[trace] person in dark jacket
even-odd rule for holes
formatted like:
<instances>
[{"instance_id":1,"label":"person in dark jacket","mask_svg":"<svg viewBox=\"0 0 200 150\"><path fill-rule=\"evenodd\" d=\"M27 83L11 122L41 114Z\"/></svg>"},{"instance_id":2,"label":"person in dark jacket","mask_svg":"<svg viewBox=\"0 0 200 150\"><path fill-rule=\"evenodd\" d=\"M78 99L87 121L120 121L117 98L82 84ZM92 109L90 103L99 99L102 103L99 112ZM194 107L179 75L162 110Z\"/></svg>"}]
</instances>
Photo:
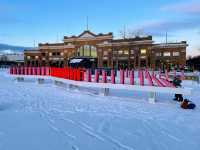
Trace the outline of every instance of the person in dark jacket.
<instances>
[{"instance_id":1,"label":"person in dark jacket","mask_svg":"<svg viewBox=\"0 0 200 150\"><path fill-rule=\"evenodd\" d=\"M182 80L181 82L180 76L176 76L172 82L174 86L178 88L179 87L181 87L181 84ZM173 100L181 102L183 101L183 98L182 94L175 94L175 98Z\"/></svg>"},{"instance_id":2,"label":"person in dark jacket","mask_svg":"<svg viewBox=\"0 0 200 150\"><path fill-rule=\"evenodd\" d=\"M197 106L195 104L190 101L186 99L185 99L181 102L181 106L180 104L181 108L186 109L193 109Z\"/></svg>"}]
</instances>

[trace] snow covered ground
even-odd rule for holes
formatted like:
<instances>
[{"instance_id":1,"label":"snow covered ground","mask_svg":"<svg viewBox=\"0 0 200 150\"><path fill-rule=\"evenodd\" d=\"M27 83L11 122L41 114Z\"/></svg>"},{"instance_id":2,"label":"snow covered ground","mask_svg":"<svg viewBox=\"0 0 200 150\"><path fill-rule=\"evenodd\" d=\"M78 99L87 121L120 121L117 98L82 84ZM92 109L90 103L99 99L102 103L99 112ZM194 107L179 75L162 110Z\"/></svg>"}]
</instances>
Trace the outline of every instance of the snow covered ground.
<instances>
[{"instance_id":1,"label":"snow covered ground","mask_svg":"<svg viewBox=\"0 0 200 150\"><path fill-rule=\"evenodd\" d=\"M88 92L75 90L68 90L63 87L58 87L50 83L40 84L31 81L21 82L17 82L7 75L6 71L0 71L0 150L90 150L178 150L200 150L200 92L200 85L190 82L184 82L183 86L194 87L193 95L188 98L198 105L195 110L184 110L180 108L179 103L172 101L173 95L161 94L157 96L158 102L155 104L151 104L146 101L147 94L122 91L111 91L110 96L106 97Z\"/></svg>"}]
</instances>

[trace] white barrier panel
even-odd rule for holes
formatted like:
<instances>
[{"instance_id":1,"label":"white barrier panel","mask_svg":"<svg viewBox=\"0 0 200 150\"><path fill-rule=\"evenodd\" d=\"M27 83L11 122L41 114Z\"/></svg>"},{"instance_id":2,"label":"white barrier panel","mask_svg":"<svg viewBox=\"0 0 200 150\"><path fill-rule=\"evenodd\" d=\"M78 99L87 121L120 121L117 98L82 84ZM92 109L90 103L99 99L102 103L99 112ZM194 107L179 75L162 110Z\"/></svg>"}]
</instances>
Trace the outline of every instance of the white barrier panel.
<instances>
[{"instance_id":1,"label":"white barrier panel","mask_svg":"<svg viewBox=\"0 0 200 150\"><path fill-rule=\"evenodd\" d=\"M147 86L133 85L121 84L117 84L113 85L112 83L100 83L88 82L78 81L70 80L59 78L48 76L39 76L27 75L29 76L23 75L10 75L13 77L20 77L30 79L50 79L55 81L59 81L64 83L69 84L75 85L83 87L97 88L101 88L118 89L132 91L152 92L159 93L179 94L190 95L192 94L192 88L181 88L163 87Z\"/></svg>"}]
</instances>

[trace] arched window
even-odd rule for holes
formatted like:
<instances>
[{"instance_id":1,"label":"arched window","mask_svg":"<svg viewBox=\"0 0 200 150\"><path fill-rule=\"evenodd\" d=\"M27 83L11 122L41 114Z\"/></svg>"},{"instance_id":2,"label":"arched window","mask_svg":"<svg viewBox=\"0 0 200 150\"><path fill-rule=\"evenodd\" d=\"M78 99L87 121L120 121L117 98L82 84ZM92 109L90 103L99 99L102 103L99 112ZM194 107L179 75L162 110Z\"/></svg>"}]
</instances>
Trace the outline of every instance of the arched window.
<instances>
[{"instance_id":1,"label":"arched window","mask_svg":"<svg viewBox=\"0 0 200 150\"><path fill-rule=\"evenodd\" d=\"M97 56L97 52L96 47L89 45L85 45L81 46L78 50L78 54L77 52L78 56L85 56L92 57L96 58Z\"/></svg>"}]
</instances>

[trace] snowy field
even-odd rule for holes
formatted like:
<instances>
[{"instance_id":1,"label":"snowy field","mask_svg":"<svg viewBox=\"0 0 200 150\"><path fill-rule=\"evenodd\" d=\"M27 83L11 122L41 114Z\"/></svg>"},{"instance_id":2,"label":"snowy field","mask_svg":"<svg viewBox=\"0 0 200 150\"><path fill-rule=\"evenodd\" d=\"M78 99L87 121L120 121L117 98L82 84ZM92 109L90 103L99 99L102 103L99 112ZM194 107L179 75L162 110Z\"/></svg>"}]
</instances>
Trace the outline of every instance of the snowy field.
<instances>
[{"instance_id":1,"label":"snowy field","mask_svg":"<svg viewBox=\"0 0 200 150\"><path fill-rule=\"evenodd\" d=\"M184 110L180 108L179 103L172 101L173 95L163 94L157 95L157 104L151 104L147 102L147 93L137 93L122 91L111 91L110 96L106 97L88 92L75 90L68 90L63 87L58 87L50 83L38 84L35 82L15 82L6 72L1 70L0 73L0 150L200 150L200 85L194 82L184 82L183 86L194 87L193 95L188 97L191 100L198 106L195 110Z\"/></svg>"}]
</instances>

